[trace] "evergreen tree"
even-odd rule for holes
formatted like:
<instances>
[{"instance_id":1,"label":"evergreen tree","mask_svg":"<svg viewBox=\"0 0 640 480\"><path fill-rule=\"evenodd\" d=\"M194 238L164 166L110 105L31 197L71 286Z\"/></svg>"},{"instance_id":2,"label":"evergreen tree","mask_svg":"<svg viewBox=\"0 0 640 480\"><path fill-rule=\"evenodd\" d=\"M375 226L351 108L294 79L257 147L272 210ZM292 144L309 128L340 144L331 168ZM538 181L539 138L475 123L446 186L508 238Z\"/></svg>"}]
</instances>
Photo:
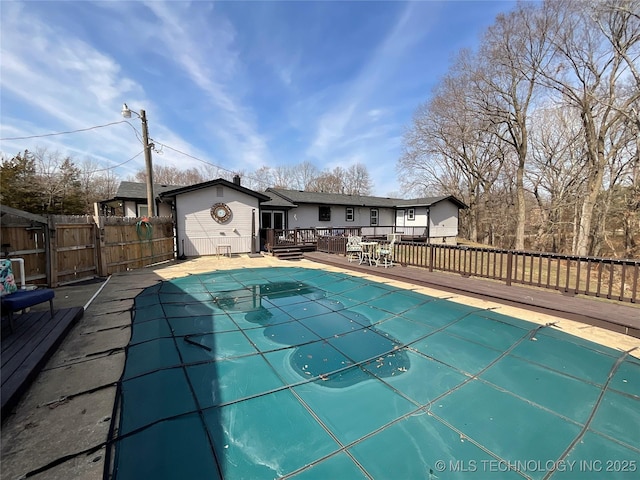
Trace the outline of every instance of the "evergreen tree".
<instances>
[{"instance_id":1,"label":"evergreen tree","mask_svg":"<svg viewBox=\"0 0 640 480\"><path fill-rule=\"evenodd\" d=\"M38 187L35 159L32 153L25 149L24 153L19 153L11 158L2 157L0 167L0 201L3 205L33 213L41 213L42 209L41 196Z\"/></svg>"}]
</instances>

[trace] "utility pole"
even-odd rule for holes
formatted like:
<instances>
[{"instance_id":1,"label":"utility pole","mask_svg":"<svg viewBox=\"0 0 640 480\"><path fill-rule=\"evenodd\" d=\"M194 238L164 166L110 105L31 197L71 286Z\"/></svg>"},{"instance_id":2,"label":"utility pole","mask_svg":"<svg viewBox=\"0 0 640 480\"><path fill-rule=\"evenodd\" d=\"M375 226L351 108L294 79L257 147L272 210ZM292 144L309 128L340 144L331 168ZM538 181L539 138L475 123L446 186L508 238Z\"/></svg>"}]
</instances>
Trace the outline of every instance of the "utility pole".
<instances>
[{"instance_id":1,"label":"utility pole","mask_svg":"<svg viewBox=\"0 0 640 480\"><path fill-rule=\"evenodd\" d=\"M142 133L143 139L146 170L146 187L147 193L148 213L150 218L156 215L155 210L155 199L153 189L153 174L152 159L151 150L153 145L149 143L148 134L148 128L147 124L146 113L144 109L140 109L140 116L142 123Z\"/></svg>"},{"instance_id":2,"label":"utility pole","mask_svg":"<svg viewBox=\"0 0 640 480\"><path fill-rule=\"evenodd\" d=\"M131 118L131 112L135 113L141 120L142 124L142 131L144 152L146 169L146 187L147 193L148 215L150 217L155 216L155 199L153 191L153 174L151 150L154 145L149 143L148 128L146 114L145 110L141 109L139 114L132 110L124 103L121 113L124 118Z\"/></svg>"}]
</instances>

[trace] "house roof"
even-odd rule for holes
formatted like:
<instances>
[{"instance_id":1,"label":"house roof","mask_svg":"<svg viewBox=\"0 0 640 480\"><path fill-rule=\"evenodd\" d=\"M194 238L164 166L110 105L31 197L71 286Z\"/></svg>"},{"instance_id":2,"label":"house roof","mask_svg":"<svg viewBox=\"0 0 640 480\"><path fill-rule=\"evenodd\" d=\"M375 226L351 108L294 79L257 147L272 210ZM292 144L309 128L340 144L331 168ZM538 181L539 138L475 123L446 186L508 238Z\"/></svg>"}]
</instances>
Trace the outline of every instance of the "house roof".
<instances>
[{"instance_id":1,"label":"house roof","mask_svg":"<svg viewBox=\"0 0 640 480\"><path fill-rule=\"evenodd\" d=\"M330 205L364 206L373 207L394 207L398 199L379 197L355 195L340 194L320 192L312 192L293 190L270 188L265 192L268 194L274 194L294 204L306 203Z\"/></svg>"},{"instance_id":2,"label":"house roof","mask_svg":"<svg viewBox=\"0 0 640 480\"><path fill-rule=\"evenodd\" d=\"M6 206L0 204L0 217L4 217L4 215L8 215L22 218L38 223L45 224L49 223L46 217L21 210Z\"/></svg>"},{"instance_id":3,"label":"house roof","mask_svg":"<svg viewBox=\"0 0 640 480\"><path fill-rule=\"evenodd\" d=\"M466 204L451 195L447 196L427 197L412 199L401 199L395 198L315 192L274 188L268 188L264 193L260 193L221 178L214 180L188 186L182 186L158 184L154 184L154 193L161 198L170 198L185 193L218 185L226 186L255 197L261 200L261 206L268 208L294 208L301 204L337 205L394 208L418 207L431 206L442 201L449 200L461 209L468 208ZM122 181L113 199L146 199L146 183Z\"/></svg>"},{"instance_id":4,"label":"house roof","mask_svg":"<svg viewBox=\"0 0 640 480\"><path fill-rule=\"evenodd\" d=\"M180 187L176 187L161 192L159 196L162 198L175 197L182 194L202 189L220 185L237 190L238 191L254 197L263 202L271 199L268 196L221 178L188 186Z\"/></svg>"},{"instance_id":5,"label":"house roof","mask_svg":"<svg viewBox=\"0 0 640 480\"><path fill-rule=\"evenodd\" d=\"M142 182L138 182L122 181L113 199L137 199L146 200L146 183ZM181 186L174 185L154 184L154 194L159 195L170 190L181 188Z\"/></svg>"},{"instance_id":6,"label":"house roof","mask_svg":"<svg viewBox=\"0 0 640 480\"><path fill-rule=\"evenodd\" d=\"M284 200L289 207L296 206L301 203L331 205L359 206L395 208L400 207L406 207L431 206L442 201L449 200L457 206L463 209L468 207L454 196L450 196L427 197L415 199L401 199L395 198L340 194L320 192L312 192L293 190L269 188L265 193L271 196L273 202L280 202ZM275 203L274 206L281 206ZM263 205L267 206L269 202Z\"/></svg>"},{"instance_id":7,"label":"house roof","mask_svg":"<svg viewBox=\"0 0 640 480\"><path fill-rule=\"evenodd\" d=\"M402 200L398 200L395 206L400 207L410 207L427 206L431 206L442 201L448 200L455 204L458 208L465 209L469 207L464 203L452 195L447 196L429 197L414 199Z\"/></svg>"},{"instance_id":8,"label":"house roof","mask_svg":"<svg viewBox=\"0 0 640 480\"><path fill-rule=\"evenodd\" d=\"M297 205L281 196L272 192L268 191L264 193L270 197L268 201L261 203L261 207L270 208L282 208L289 209L297 207Z\"/></svg>"}]
</instances>

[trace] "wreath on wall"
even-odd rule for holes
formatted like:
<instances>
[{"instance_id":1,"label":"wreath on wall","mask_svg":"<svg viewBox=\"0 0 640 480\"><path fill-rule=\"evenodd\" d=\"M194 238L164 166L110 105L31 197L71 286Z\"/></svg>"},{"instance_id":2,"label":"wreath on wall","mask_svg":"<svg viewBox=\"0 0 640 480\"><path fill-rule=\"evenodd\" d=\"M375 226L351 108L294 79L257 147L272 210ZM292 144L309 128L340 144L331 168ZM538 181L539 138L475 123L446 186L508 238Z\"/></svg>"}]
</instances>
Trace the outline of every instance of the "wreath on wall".
<instances>
[{"instance_id":1,"label":"wreath on wall","mask_svg":"<svg viewBox=\"0 0 640 480\"><path fill-rule=\"evenodd\" d=\"M210 213L212 217L216 222L220 223L224 223L228 221L231 217L232 213L231 209L226 204L222 203L215 203L211 208Z\"/></svg>"}]
</instances>

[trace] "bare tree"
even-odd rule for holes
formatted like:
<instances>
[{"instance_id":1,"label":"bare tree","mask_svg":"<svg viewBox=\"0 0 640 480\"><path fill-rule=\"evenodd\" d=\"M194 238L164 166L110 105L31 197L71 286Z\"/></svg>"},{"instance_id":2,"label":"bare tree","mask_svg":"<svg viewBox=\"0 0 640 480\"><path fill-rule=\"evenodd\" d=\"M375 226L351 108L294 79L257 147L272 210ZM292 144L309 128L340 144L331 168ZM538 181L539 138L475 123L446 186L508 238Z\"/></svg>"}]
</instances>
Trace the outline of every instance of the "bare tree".
<instances>
[{"instance_id":1,"label":"bare tree","mask_svg":"<svg viewBox=\"0 0 640 480\"><path fill-rule=\"evenodd\" d=\"M584 152L582 147L580 119L573 111L551 104L547 107L537 108L532 117L532 126L530 138L530 160L526 175L527 182L537 204L538 214L532 223L537 224L537 233L535 243L536 249L568 253L572 250L573 235L567 235L567 231L574 232L579 220L576 207L584 187L584 178L581 173Z\"/></svg>"},{"instance_id":2,"label":"bare tree","mask_svg":"<svg viewBox=\"0 0 640 480\"><path fill-rule=\"evenodd\" d=\"M85 203L85 213L89 214L93 214L93 204L101 200L112 198L116 193L119 183L112 169L108 169L103 168L94 160L90 158L86 158L79 166L79 178L81 189Z\"/></svg>"},{"instance_id":3,"label":"bare tree","mask_svg":"<svg viewBox=\"0 0 640 480\"><path fill-rule=\"evenodd\" d=\"M302 190L307 190L314 180L320 173L319 169L310 162L306 161L292 167L293 181L291 188Z\"/></svg>"},{"instance_id":4,"label":"bare tree","mask_svg":"<svg viewBox=\"0 0 640 480\"><path fill-rule=\"evenodd\" d=\"M515 176L515 194L516 200L515 211L516 223L514 248L524 249L526 214L526 205L524 180L528 155L529 117L537 86L537 73L548 63L550 46L547 40L547 23L534 4L519 3L514 11L497 17L495 23L488 30L483 39L477 59L463 65L473 83L473 101L481 115L498 127L493 130L500 140L513 148L514 155L507 155L516 161Z\"/></svg>"},{"instance_id":5,"label":"bare tree","mask_svg":"<svg viewBox=\"0 0 640 480\"><path fill-rule=\"evenodd\" d=\"M346 169L344 180L344 193L352 195L370 195L372 184L368 171L364 164L357 163Z\"/></svg>"},{"instance_id":6,"label":"bare tree","mask_svg":"<svg viewBox=\"0 0 640 480\"><path fill-rule=\"evenodd\" d=\"M355 164L345 169L339 166L331 170L325 170L319 173L313 178L307 177L307 181L305 190L319 192L359 195L369 195L371 190L371 182L369 174L366 168L363 164ZM309 173L309 166L304 164L303 169Z\"/></svg>"},{"instance_id":7,"label":"bare tree","mask_svg":"<svg viewBox=\"0 0 640 480\"><path fill-rule=\"evenodd\" d=\"M640 97L640 89L624 90L625 77L634 73L627 59L636 58L639 42L639 19L630 11L608 8L612 2L590 4L565 0L555 0L544 3L544 17L555 20L554 30L550 37L554 48L554 58L551 66L540 70L544 85L557 91L569 108L575 108L581 118L585 150L585 163L586 189L580 209L580 220L576 239L575 254L588 255L593 250L592 227L594 209L602 189L606 167L617 155L621 145L611 140L633 105Z\"/></svg>"},{"instance_id":8,"label":"bare tree","mask_svg":"<svg viewBox=\"0 0 640 480\"><path fill-rule=\"evenodd\" d=\"M153 179L155 184L174 185L191 185L204 182L209 179L205 172L196 168L184 169L180 169L174 166L166 166L155 164L153 167ZM133 181L142 182L146 182L147 175L145 169L140 169L134 174Z\"/></svg>"},{"instance_id":9,"label":"bare tree","mask_svg":"<svg viewBox=\"0 0 640 480\"><path fill-rule=\"evenodd\" d=\"M340 167L336 167L333 171L326 170L319 174L316 178L312 180L308 187L308 191L331 193L344 193L344 184L343 180L345 175L344 170Z\"/></svg>"},{"instance_id":10,"label":"bare tree","mask_svg":"<svg viewBox=\"0 0 640 480\"><path fill-rule=\"evenodd\" d=\"M397 166L403 188L421 195L435 192L459 195L469 206L468 219L469 239L477 242L482 225L488 225L480 215L481 210L489 212L488 206L482 209L480 204L489 200L485 195L498 178L504 157L496 142L491 124L475 111L468 94L470 83L468 75L455 71L442 81L435 91L431 101L419 107L414 116L412 127L404 135L404 153ZM486 229L481 236L488 237L491 233Z\"/></svg>"}]
</instances>

